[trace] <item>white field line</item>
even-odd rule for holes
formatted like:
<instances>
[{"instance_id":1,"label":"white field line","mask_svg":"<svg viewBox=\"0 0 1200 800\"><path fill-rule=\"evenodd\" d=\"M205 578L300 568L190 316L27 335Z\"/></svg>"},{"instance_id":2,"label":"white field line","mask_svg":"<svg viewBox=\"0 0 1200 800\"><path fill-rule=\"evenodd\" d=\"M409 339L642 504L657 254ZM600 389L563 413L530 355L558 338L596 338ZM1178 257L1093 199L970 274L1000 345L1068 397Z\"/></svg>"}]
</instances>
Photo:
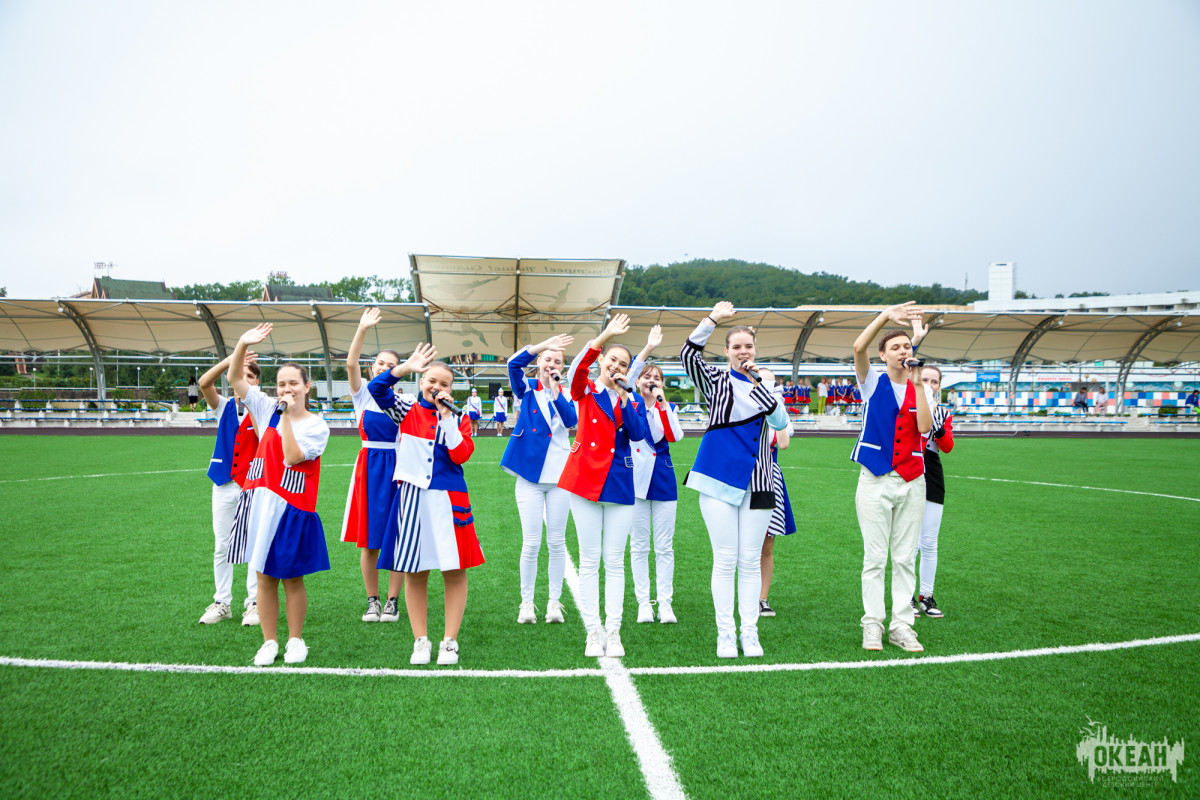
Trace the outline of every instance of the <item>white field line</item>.
<instances>
[{"instance_id":1,"label":"white field line","mask_svg":"<svg viewBox=\"0 0 1200 800\"><path fill-rule=\"evenodd\" d=\"M316 675L346 677L393 677L416 678L458 677L465 678L547 678L598 677L602 674L600 670L587 668L551 670L483 670L478 669L432 670L377 668L266 667L246 666L108 662L51 660L0 657L0 666L89 670L107 670L133 672L256 675Z\"/></svg>"},{"instance_id":2,"label":"white field line","mask_svg":"<svg viewBox=\"0 0 1200 800\"><path fill-rule=\"evenodd\" d=\"M1200 502L1200 498L1113 488L1088 486L1046 482L972 476L949 476L964 479L1028 485L1032 485L1148 496L1194 502ZM0 480L0 485L7 484L49 481L88 479L193 472L205 472L206 470L198 468L108 473ZM820 471L858 471L853 469L826 467L789 466L780 465L782 469ZM353 462L343 464L323 464L327 468L352 468ZM498 465L500 462L470 462L479 465Z\"/></svg>"},{"instance_id":3,"label":"white field line","mask_svg":"<svg viewBox=\"0 0 1200 800\"><path fill-rule=\"evenodd\" d=\"M1195 502L1200 502L1200 498L1123 489L1023 480L957 475L948 475L949 478L1031 485L1129 494L1181 500ZM818 471L833 471L858 472L858 468L852 469L823 467L789 466L780 465L782 469Z\"/></svg>"},{"instance_id":4,"label":"white field line","mask_svg":"<svg viewBox=\"0 0 1200 800\"><path fill-rule=\"evenodd\" d=\"M370 668L270 667L81 661L0 657L0 666L59 669L165 673L261 675L316 675L353 677L447 678L536 678L609 677L602 667L620 663L613 659L600 660L601 669L586 668L534 670L433 670ZM858 661L683 667L645 667L623 668L630 675L676 675L751 672L846 670L994 661L1047 656L1113 651L1200 641L1200 633L1121 641L1020 650Z\"/></svg>"},{"instance_id":5,"label":"white field line","mask_svg":"<svg viewBox=\"0 0 1200 800\"><path fill-rule=\"evenodd\" d=\"M840 662L820 662L801 664L762 664L731 666L675 667L649 667L633 668L628 671L635 675L684 675L738 672L749 673L863 669L993 661L1056 655L1102 652L1200 641L1200 633L1178 635L1108 643L1100 643L984 653L967 653L944 656L931 656Z\"/></svg>"},{"instance_id":6,"label":"white field line","mask_svg":"<svg viewBox=\"0 0 1200 800\"><path fill-rule=\"evenodd\" d=\"M603 657L597 660L625 727L628 739L637 758L650 795L655 800L687 800L670 759L650 720L629 672L619 659ZM580 605L578 573L568 550L565 565L565 581L578 609Z\"/></svg>"}]
</instances>

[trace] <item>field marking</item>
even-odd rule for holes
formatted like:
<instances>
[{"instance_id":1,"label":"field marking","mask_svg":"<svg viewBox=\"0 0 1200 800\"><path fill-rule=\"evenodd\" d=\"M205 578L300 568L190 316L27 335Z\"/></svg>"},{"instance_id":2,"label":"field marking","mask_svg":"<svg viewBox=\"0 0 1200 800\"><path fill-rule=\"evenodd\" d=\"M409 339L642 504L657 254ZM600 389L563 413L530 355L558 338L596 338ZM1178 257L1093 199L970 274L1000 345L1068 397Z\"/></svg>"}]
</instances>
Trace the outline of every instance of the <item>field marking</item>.
<instances>
[{"instance_id":1,"label":"field marking","mask_svg":"<svg viewBox=\"0 0 1200 800\"><path fill-rule=\"evenodd\" d=\"M619 666L630 675L682 675L720 673L834 670L847 670L1008 660L1043 656L1103 652L1194 642L1200 642L1200 632L1143 639L1030 649L935 656L900 657L858 661L677 667L624 667L617 659L600 659L600 668L550 669L543 670L481 669L428 670L393 668L350 668L277 666L267 667L220 665L79 661L52 659L35 659L0 656L0 666L35 668L164 673L262 675L318 675L351 677L453 678L537 678L608 677L604 666ZM575 573L571 564L569 574Z\"/></svg>"},{"instance_id":2,"label":"field marking","mask_svg":"<svg viewBox=\"0 0 1200 800\"><path fill-rule=\"evenodd\" d=\"M981 476L954 475L946 475L950 478L1042 486L1120 493L1147 496L1196 502L1200 502L1200 498L1132 490L1037 481L985 477ZM784 469L818 471L828 471L859 472L857 468L790 466L779 465Z\"/></svg>"},{"instance_id":3,"label":"field marking","mask_svg":"<svg viewBox=\"0 0 1200 800\"><path fill-rule=\"evenodd\" d=\"M264 667L246 666L78 661L0 657L0 666L63 669L124 671L129 672L253 675L317 675L347 677L384 677L433 678L449 676L467 678L549 678L598 677L602 674L599 669L589 668L538 670L482 670L478 669L428 670L389 668L339 668L276 666Z\"/></svg>"},{"instance_id":4,"label":"field marking","mask_svg":"<svg viewBox=\"0 0 1200 800\"><path fill-rule=\"evenodd\" d=\"M682 667L631 667L630 672L635 675L681 675L744 672L748 673L862 669L962 663L1005 660L1046 656L1111 651L1200 641L1200 633L1187 634L1107 643L1099 643L983 653L967 653L942 656L924 656L909 658L836 662L818 662L803 664L764 664L729 666Z\"/></svg>"},{"instance_id":5,"label":"field marking","mask_svg":"<svg viewBox=\"0 0 1200 800\"><path fill-rule=\"evenodd\" d=\"M627 737L637 759L650 796L656 800L687 800L668 754L650 720L629 671L618 658L601 657L597 661L626 730ZM580 605L578 574L569 550L565 555L565 581L578 609Z\"/></svg>"}]
</instances>

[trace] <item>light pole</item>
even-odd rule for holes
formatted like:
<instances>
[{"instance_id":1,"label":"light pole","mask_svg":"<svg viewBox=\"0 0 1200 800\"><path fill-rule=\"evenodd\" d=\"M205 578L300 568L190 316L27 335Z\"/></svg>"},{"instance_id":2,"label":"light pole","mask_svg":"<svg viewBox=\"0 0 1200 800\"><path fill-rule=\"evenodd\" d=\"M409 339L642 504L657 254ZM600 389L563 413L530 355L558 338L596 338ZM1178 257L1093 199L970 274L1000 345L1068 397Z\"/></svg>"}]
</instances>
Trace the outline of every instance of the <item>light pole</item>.
<instances>
[{"instance_id":1,"label":"light pole","mask_svg":"<svg viewBox=\"0 0 1200 800\"><path fill-rule=\"evenodd\" d=\"M37 385L37 369L35 366L32 371L33 373L33 377L34 387L36 391Z\"/></svg>"},{"instance_id":2,"label":"light pole","mask_svg":"<svg viewBox=\"0 0 1200 800\"><path fill-rule=\"evenodd\" d=\"M138 366L136 367L137 373L137 387L140 391L141 386L140 385L140 374L141 368L142 367Z\"/></svg>"}]
</instances>

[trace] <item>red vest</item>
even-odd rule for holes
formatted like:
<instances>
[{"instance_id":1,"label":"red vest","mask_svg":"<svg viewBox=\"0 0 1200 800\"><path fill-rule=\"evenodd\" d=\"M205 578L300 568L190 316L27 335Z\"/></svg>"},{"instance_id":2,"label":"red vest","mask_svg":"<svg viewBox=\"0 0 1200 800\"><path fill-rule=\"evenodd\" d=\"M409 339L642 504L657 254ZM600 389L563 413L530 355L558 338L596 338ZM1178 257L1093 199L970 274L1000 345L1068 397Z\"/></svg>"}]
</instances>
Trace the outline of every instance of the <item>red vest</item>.
<instances>
[{"instance_id":1,"label":"red vest","mask_svg":"<svg viewBox=\"0 0 1200 800\"><path fill-rule=\"evenodd\" d=\"M905 481L910 481L924 474L924 461L923 457L924 439L919 432L915 413L908 412L907 409L915 408L915 386L911 380L907 383L903 405L898 414L895 426L895 438L892 456L892 467ZM880 375L880 381L888 381L887 375ZM890 387L885 385L882 389L890 392Z\"/></svg>"},{"instance_id":2,"label":"red vest","mask_svg":"<svg viewBox=\"0 0 1200 800\"><path fill-rule=\"evenodd\" d=\"M246 414L235 436L231 469L231 479L244 488L250 463L255 455L258 448L258 439L250 413Z\"/></svg>"}]
</instances>

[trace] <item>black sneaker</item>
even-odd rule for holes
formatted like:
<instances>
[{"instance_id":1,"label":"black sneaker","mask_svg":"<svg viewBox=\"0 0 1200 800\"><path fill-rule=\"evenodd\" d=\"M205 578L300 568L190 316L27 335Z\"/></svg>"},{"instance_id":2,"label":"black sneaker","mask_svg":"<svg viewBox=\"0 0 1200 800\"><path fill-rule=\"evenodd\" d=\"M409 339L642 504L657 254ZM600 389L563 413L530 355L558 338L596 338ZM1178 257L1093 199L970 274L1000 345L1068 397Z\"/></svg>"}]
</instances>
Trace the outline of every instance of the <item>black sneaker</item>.
<instances>
[{"instance_id":1,"label":"black sneaker","mask_svg":"<svg viewBox=\"0 0 1200 800\"><path fill-rule=\"evenodd\" d=\"M776 613L767 600L759 600L759 617L775 617Z\"/></svg>"},{"instance_id":2,"label":"black sneaker","mask_svg":"<svg viewBox=\"0 0 1200 800\"><path fill-rule=\"evenodd\" d=\"M396 597L389 597L384 606L380 618L380 622L397 622L399 619L398 602Z\"/></svg>"},{"instance_id":3,"label":"black sneaker","mask_svg":"<svg viewBox=\"0 0 1200 800\"><path fill-rule=\"evenodd\" d=\"M942 611L938 608L933 595L926 596L921 596L919 604L921 612L926 616L936 618L944 616Z\"/></svg>"},{"instance_id":4,"label":"black sneaker","mask_svg":"<svg viewBox=\"0 0 1200 800\"><path fill-rule=\"evenodd\" d=\"M911 602L915 617L919 617L921 614L921 608L916 595L914 595Z\"/></svg>"}]
</instances>

